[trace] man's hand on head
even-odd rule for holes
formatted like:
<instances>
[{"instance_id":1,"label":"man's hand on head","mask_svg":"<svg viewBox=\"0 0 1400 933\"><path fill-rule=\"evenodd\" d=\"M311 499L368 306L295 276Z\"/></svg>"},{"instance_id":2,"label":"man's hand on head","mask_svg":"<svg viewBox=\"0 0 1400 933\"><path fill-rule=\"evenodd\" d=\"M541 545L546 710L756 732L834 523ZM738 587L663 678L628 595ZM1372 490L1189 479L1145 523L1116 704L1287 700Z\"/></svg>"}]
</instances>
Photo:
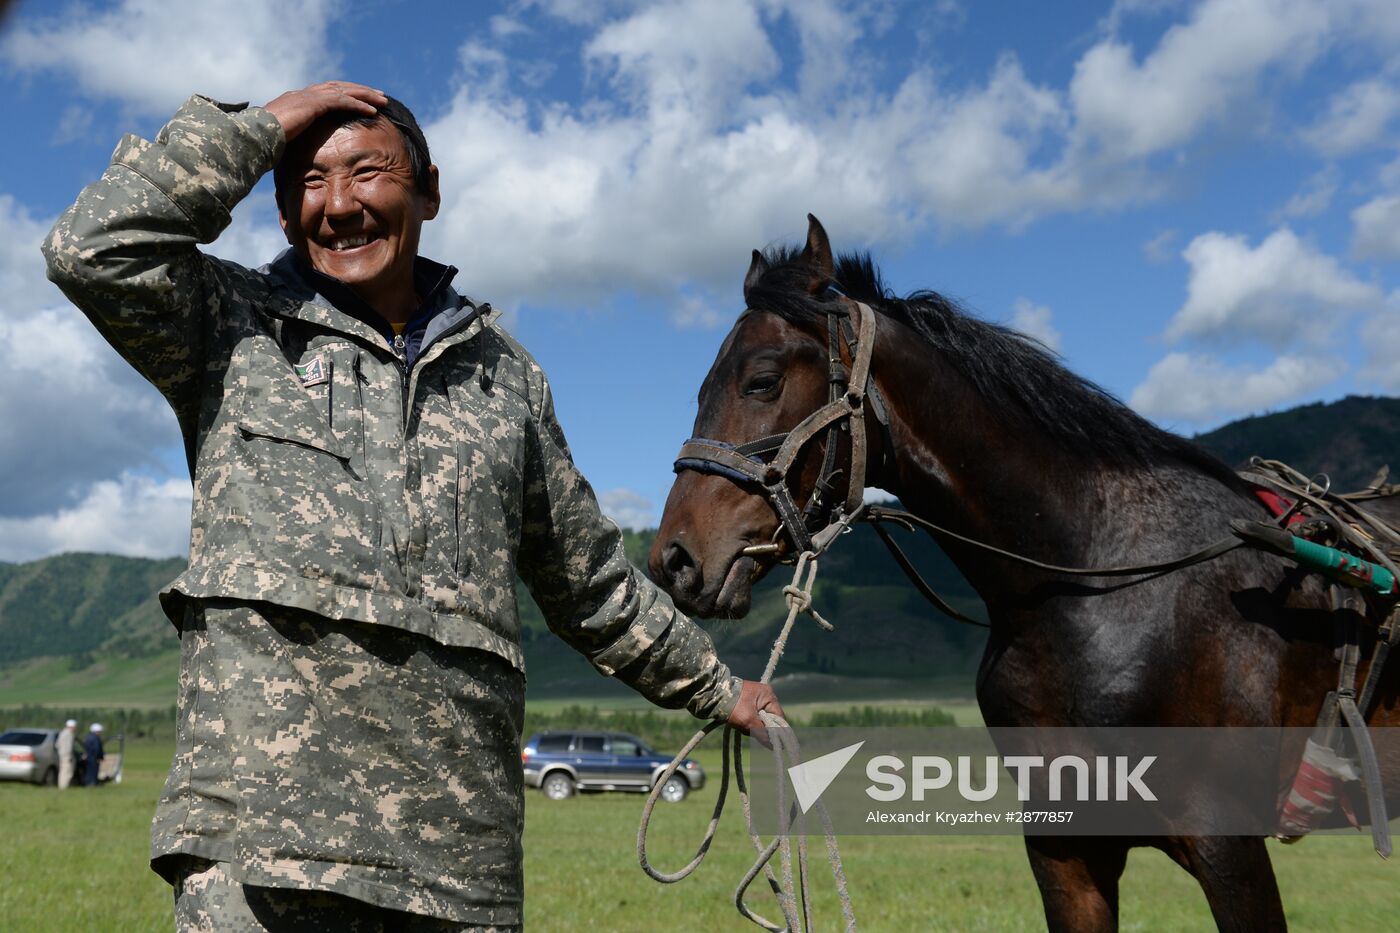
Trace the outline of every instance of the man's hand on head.
<instances>
[{"instance_id":1,"label":"man's hand on head","mask_svg":"<svg viewBox=\"0 0 1400 933\"><path fill-rule=\"evenodd\" d=\"M773 688L759 681L743 680L739 700L727 719L727 724L753 737L766 747L771 747L767 734L767 727L759 713L767 713L787 720Z\"/></svg>"},{"instance_id":2,"label":"man's hand on head","mask_svg":"<svg viewBox=\"0 0 1400 933\"><path fill-rule=\"evenodd\" d=\"M287 141L291 141L326 114L339 111L373 115L389 101L386 95L377 89L346 81L331 81L284 93L265 105L265 109L272 113L281 124Z\"/></svg>"}]
</instances>

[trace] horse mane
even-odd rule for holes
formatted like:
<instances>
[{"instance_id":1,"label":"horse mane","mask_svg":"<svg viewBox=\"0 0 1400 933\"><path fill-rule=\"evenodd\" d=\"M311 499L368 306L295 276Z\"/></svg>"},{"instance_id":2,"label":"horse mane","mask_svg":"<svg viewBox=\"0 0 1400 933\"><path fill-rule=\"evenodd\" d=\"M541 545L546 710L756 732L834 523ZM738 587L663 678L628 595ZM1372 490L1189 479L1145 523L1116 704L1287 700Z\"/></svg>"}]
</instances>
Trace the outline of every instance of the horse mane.
<instances>
[{"instance_id":1,"label":"horse mane","mask_svg":"<svg viewBox=\"0 0 1400 933\"><path fill-rule=\"evenodd\" d=\"M1066 369L1043 343L1014 329L973 317L952 300L932 290L918 290L901 299L887 287L868 252L843 253L837 258L833 285L849 297L868 304L874 311L910 327L947 360L989 404L1056 443L1065 453L1088 464L1125 467L1150 467L1166 462L1186 463L1234 487L1240 482L1233 470L1196 443L1151 424L1100 386ZM794 246L776 246L763 252L769 268L745 291L747 306L771 311L796 324L824 324L832 300L810 295L811 269Z\"/></svg>"}]
</instances>

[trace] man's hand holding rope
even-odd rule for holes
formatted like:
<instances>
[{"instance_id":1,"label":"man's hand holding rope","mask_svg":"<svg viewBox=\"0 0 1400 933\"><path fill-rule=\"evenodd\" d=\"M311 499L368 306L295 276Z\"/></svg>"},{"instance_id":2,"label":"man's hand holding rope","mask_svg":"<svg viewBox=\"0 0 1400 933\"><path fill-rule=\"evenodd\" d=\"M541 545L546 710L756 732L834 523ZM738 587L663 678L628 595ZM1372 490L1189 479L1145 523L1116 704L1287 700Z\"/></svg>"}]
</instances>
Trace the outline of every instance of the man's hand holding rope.
<instances>
[{"instance_id":1,"label":"man's hand holding rope","mask_svg":"<svg viewBox=\"0 0 1400 933\"><path fill-rule=\"evenodd\" d=\"M746 735L750 735L766 748L772 747L768 737L767 725L762 714L766 714L787 721L774 690L767 684L760 681L744 680L738 702L727 719L727 724Z\"/></svg>"}]
</instances>

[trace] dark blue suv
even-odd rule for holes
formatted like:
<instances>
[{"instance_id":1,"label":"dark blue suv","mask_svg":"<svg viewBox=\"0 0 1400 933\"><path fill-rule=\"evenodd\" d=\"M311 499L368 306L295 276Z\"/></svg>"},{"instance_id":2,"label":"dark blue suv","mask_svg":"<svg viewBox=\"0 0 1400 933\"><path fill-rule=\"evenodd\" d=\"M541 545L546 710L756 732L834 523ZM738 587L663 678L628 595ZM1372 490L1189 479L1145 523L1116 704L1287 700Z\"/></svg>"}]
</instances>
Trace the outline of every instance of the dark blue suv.
<instances>
[{"instance_id":1,"label":"dark blue suv","mask_svg":"<svg viewBox=\"0 0 1400 933\"><path fill-rule=\"evenodd\" d=\"M674 756L658 754L638 737L629 734L581 730L565 732L545 732L532 736L521 751L526 786L540 788L548 799L563 800L580 790L650 791ZM668 802L681 802L690 791L703 788L706 776L698 763L688 758L664 786L661 795Z\"/></svg>"}]
</instances>

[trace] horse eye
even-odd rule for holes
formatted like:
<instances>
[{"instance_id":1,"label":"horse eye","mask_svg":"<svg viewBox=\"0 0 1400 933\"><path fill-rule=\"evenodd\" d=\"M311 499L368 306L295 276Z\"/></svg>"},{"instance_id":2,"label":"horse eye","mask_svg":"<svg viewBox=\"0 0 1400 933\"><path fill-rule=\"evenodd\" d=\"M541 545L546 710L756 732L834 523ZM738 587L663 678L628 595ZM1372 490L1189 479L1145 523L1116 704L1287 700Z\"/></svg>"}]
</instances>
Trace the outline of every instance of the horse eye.
<instances>
[{"instance_id":1,"label":"horse eye","mask_svg":"<svg viewBox=\"0 0 1400 933\"><path fill-rule=\"evenodd\" d=\"M781 379L781 373L771 372L767 372L759 374L751 379L742 392L746 395L754 395L766 393L777 387Z\"/></svg>"}]
</instances>

